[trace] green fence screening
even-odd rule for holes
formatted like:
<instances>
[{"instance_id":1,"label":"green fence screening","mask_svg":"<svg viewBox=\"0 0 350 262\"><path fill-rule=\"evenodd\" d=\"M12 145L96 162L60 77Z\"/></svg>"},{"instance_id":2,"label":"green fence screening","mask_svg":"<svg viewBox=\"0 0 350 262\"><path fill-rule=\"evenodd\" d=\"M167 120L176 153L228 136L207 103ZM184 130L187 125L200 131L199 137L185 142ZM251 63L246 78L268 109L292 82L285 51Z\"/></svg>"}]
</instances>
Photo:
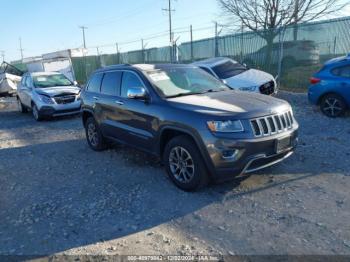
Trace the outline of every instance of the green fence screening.
<instances>
[{"instance_id":1,"label":"green fence screening","mask_svg":"<svg viewBox=\"0 0 350 262\"><path fill-rule=\"evenodd\" d=\"M182 42L175 50L175 62L183 63L187 63L217 56L221 56L230 57L253 68L257 68L269 72L275 76L278 75L282 87L297 89L305 89L308 84L309 77L321 67L322 63L331 58L344 55L350 52L350 17L317 22L301 24L281 29L280 34L275 37L272 45L269 49L266 41L256 33L252 32L237 33L218 37L209 38L191 42ZM132 64L145 63L168 63L171 61L170 56L172 49L166 45L166 47L154 48L107 55L72 58L73 65L76 77L78 81L84 83L89 75L95 70L102 66L126 63Z\"/></svg>"}]
</instances>

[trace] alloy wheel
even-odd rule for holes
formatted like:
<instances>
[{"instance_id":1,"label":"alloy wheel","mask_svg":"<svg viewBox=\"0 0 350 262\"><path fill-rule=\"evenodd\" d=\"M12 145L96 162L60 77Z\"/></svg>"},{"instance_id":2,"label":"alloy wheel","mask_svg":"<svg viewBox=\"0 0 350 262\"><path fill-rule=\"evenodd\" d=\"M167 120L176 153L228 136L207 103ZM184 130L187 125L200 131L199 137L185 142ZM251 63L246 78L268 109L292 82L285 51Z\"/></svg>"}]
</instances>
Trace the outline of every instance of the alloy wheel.
<instances>
[{"instance_id":1,"label":"alloy wheel","mask_svg":"<svg viewBox=\"0 0 350 262\"><path fill-rule=\"evenodd\" d=\"M18 99L17 98L18 108L21 113L23 110L21 101Z\"/></svg>"},{"instance_id":2,"label":"alloy wheel","mask_svg":"<svg viewBox=\"0 0 350 262\"><path fill-rule=\"evenodd\" d=\"M87 128L87 132L89 141L92 146L97 147L99 142L98 139L98 133L96 127L97 126L93 123L89 123Z\"/></svg>"},{"instance_id":3,"label":"alloy wheel","mask_svg":"<svg viewBox=\"0 0 350 262\"><path fill-rule=\"evenodd\" d=\"M39 113L37 107L34 105L32 109L33 115L36 121L37 120L39 119Z\"/></svg>"},{"instance_id":4,"label":"alloy wheel","mask_svg":"<svg viewBox=\"0 0 350 262\"><path fill-rule=\"evenodd\" d=\"M172 148L169 155L169 160L170 170L175 178L180 182L183 183L189 183L192 179L194 176L195 171L194 162L192 157L188 151L184 148L180 146L179 146Z\"/></svg>"},{"instance_id":5,"label":"alloy wheel","mask_svg":"<svg viewBox=\"0 0 350 262\"><path fill-rule=\"evenodd\" d=\"M329 97L331 98L327 98L324 103L325 103L325 106L323 108L324 111L331 116L336 117L334 116L338 116L341 113L343 109L341 105L341 103L338 99L334 97Z\"/></svg>"}]
</instances>

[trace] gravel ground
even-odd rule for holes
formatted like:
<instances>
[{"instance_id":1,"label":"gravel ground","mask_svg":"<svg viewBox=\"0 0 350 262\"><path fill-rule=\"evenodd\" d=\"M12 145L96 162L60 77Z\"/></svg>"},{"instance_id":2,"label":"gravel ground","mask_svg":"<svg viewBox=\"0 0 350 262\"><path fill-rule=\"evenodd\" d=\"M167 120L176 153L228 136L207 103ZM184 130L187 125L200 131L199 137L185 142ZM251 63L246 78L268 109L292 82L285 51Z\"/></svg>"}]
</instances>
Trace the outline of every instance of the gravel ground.
<instances>
[{"instance_id":1,"label":"gravel ground","mask_svg":"<svg viewBox=\"0 0 350 262\"><path fill-rule=\"evenodd\" d=\"M0 254L33 255L73 254L80 255L93 254L104 255L117 254L150 255L181 254L235 254L239 255L286 254L350 254L350 123L349 118L329 119L308 104L306 94L280 93L281 97L291 102L300 125L300 146L294 155L282 163L254 174L240 183L236 181L219 185L213 185L196 193L186 193L179 190L172 184L159 164L145 154L120 146L101 153L92 152L86 143L80 117L71 117L36 123L29 114L19 114L12 98L0 99Z\"/></svg>"}]
</instances>

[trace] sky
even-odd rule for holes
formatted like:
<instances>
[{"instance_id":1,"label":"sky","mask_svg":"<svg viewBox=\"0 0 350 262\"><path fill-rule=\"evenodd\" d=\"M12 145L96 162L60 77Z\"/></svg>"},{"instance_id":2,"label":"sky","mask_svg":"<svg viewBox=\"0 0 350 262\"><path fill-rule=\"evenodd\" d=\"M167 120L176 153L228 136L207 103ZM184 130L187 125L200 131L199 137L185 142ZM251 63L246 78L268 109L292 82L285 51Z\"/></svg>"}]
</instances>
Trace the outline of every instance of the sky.
<instances>
[{"instance_id":1,"label":"sky","mask_svg":"<svg viewBox=\"0 0 350 262\"><path fill-rule=\"evenodd\" d=\"M48 1L44 0L13 0L9 1L0 0L3 25L0 29L1 40L0 49L5 51L5 61L20 59L19 40L21 36L24 57L28 57L65 49L83 47L82 30L78 26L87 26L86 33L86 44L89 48L89 53L96 54L96 46L99 46L99 53L116 52L115 42L119 42L120 52L141 49L141 38L147 38L143 41L146 48L167 45L169 41L169 32L168 13L161 10L168 7L168 0L73 0ZM192 23L194 32L192 36L196 39L214 36L214 21L220 18L220 12L216 0L172 0L173 10L173 26L176 38L180 37L179 41L186 41L190 40L189 28ZM149 39L155 36L158 38Z\"/></svg>"},{"instance_id":2,"label":"sky","mask_svg":"<svg viewBox=\"0 0 350 262\"><path fill-rule=\"evenodd\" d=\"M24 57L29 57L71 48L78 48L83 46L82 31L79 26L86 25L86 42L90 54L97 54L97 46L100 53L114 53L116 49L115 43L118 43L121 52L141 49L141 39L144 38L145 48L165 46L169 44L169 31L168 12L161 10L168 7L168 0L58 0L53 1L41 0L0 0L2 25L0 29L0 51L5 51L5 61L11 61L20 59L19 38L21 38ZM214 22L225 23L216 0L172 0L172 6L175 10L172 14L173 18L174 38L181 42L190 41L189 26L193 25L193 39L195 40L214 36L215 29ZM350 15L350 6L343 11L342 15Z\"/></svg>"}]
</instances>

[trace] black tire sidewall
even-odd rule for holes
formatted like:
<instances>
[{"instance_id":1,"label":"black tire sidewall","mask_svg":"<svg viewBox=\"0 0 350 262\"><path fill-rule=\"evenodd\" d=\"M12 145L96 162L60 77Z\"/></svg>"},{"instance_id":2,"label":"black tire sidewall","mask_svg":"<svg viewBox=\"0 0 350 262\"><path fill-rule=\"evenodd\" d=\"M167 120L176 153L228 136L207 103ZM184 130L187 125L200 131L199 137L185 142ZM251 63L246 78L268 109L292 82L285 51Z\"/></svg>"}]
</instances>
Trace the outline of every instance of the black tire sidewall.
<instances>
[{"instance_id":1,"label":"black tire sidewall","mask_svg":"<svg viewBox=\"0 0 350 262\"><path fill-rule=\"evenodd\" d=\"M334 118L342 116L345 112L346 108L346 105L344 100L341 96L334 94L329 94L322 98L320 106L322 113L328 117ZM324 109L325 105L325 101L330 98L336 98L339 102L341 105L342 110L341 111L340 113L334 116L327 113Z\"/></svg>"},{"instance_id":2,"label":"black tire sidewall","mask_svg":"<svg viewBox=\"0 0 350 262\"><path fill-rule=\"evenodd\" d=\"M103 136L97 123L93 117L91 117L87 119L85 125L85 131L87 142L91 149L92 149L95 151L101 151L105 149L106 147L105 140ZM95 126L98 137L98 142L97 146L92 145L88 137L88 125L90 124L94 124Z\"/></svg>"},{"instance_id":3,"label":"black tire sidewall","mask_svg":"<svg viewBox=\"0 0 350 262\"><path fill-rule=\"evenodd\" d=\"M42 118L38 109L36 105L34 104L33 104L32 108L33 112L36 108L37 114L37 119L34 115L34 112L33 115L34 119L37 121L41 121L42 119Z\"/></svg>"},{"instance_id":4,"label":"black tire sidewall","mask_svg":"<svg viewBox=\"0 0 350 262\"><path fill-rule=\"evenodd\" d=\"M170 178L175 185L181 189L185 191L194 191L199 189L207 185L208 181L208 174L207 169L198 148L194 142L186 136L178 136L169 141L165 148L163 156L163 161L165 165L166 170ZM170 169L169 158L170 153L172 148L176 147L180 146L187 150L193 159L195 171L194 176L189 183L183 183L177 180L172 173Z\"/></svg>"}]
</instances>

